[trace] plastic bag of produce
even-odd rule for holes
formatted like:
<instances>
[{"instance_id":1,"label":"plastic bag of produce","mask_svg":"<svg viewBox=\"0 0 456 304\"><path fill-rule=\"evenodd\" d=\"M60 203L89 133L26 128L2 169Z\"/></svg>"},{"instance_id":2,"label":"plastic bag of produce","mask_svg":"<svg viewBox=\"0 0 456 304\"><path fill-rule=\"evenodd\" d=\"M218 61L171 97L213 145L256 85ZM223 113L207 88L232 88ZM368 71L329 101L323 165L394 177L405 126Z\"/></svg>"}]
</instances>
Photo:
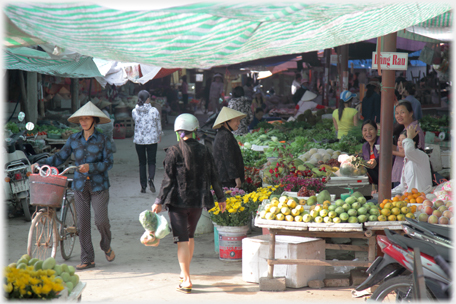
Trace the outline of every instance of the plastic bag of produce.
<instances>
[{"instance_id":1,"label":"plastic bag of produce","mask_svg":"<svg viewBox=\"0 0 456 304\"><path fill-rule=\"evenodd\" d=\"M155 247L159 245L160 239L156 238L153 232L146 230L143 234L140 239L141 243L146 246L151 246Z\"/></svg>"},{"instance_id":2,"label":"plastic bag of produce","mask_svg":"<svg viewBox=\"0 0 456 304\"><path fill-rule=\"evenodd\" d=\"M161 239L168 235L171 231L169 227L168 222L164 216L155 213L150 210L146 210L142 212L139 217L139 220L143 227L147 231L154 232L155 238Z\"/></svg>"},{"instance_id":3,"label":"plastic bag of produce","mask_svg":"<svg viewBox=\"0 0 456 304\"><path fill-rule=\"evenodd\" d=\"M139 216L139 220L142 225L144 229L149 231L154 232L156 231L158 223L157 216L155 213L150 210L146 210L142 212L141 212Z\"/></svg>"},{"instance_id":4,"label":"plastic bag of produce","mask_svg":"<svg viewBox=\"0 0 456 304\"><path fill-rule=\"evenodd\" d=\"M166 219L163 215L157 215L156 213L157 219L157 227L155 233L156 238L161 239L163 238L171 232L171 230Z\"/></svg>"}]
</instances>

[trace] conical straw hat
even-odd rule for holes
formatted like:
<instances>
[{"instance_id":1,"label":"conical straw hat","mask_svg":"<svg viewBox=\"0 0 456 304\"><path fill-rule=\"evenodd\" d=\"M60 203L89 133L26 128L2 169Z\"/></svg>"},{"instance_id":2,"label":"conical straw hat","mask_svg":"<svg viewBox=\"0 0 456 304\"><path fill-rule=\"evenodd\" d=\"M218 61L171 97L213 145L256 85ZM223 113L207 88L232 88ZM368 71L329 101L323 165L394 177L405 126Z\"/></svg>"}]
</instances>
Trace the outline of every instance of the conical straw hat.
<instances>
[{"instance_id":1,"label":"conical straw hat","mask_svg":"<svg viewBox=\"0 0 456 304\"><path fill-rule=\"evenodd\" d=\"M235 118L240 117L241 119L247 116L247 115L243 113L233 109L227 107L223 107L218 116L213 126L213 129L217 129L221 127L223 124L225 122Z\"/></svg>"},{"instance_id":2,"label":"conical straw hat","mask_svg":"<svg viewBox=\"0 0 456 304\"><path fill-rule=\"evenodd\" d=\"M88 101L83 107L76 111L73 115L68 118L68 121L72 123L79 123L79 117L86 116L99 117L100 119L99 125L100 124L109 123L111 120L95 105L90 101Z\"/></svg>"},{"instance_id":3,"label":"conical straw hat","mask_svg":"<svg viewBox=\"0 0 456 304\"><path fill-rule=\"evenodd\" d=\"M316 94L308 90L307 90L302 97L300 101L309 101L314 99L318 96Z\"/></svg>"}]
</instances>

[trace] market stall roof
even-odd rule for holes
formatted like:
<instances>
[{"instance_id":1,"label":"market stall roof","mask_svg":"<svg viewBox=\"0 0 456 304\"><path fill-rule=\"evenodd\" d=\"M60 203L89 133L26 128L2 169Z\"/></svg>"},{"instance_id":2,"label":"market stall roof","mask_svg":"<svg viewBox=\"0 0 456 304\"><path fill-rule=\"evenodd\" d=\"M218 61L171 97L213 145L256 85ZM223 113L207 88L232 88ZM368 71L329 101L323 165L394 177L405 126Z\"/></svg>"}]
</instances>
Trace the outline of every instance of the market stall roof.
<instances>
[{"instance_id":1,"label":"market stall roof","mask_svg":"<svg viewBox=\"0 0 456 304\"><path fill-rule=\"evenodd\" d=\"M122 11L91 4L65 3L19 3L9 4L4 7L4 12L14 25L28 35L87 56L123 62L135 62L170 68L200 68L238 63L261 58L290 54L305 53L370 39L402 30L449 12L452 8L450 4L438 2L430 3L419 2L338 4L312 3L279 3L265 2L259 3L198 3L162 9L138 11ZM10 44L12 37L5 36L4 44L8 38Z\"/></svg>"},{"instance_id":2,"label":"market stall roof","mask_svg":"<svg viewBox=\"0 0 456 304\"><path fill-rule=\"evenodd\" d=\"M107 83L119 86L124 84L128 81L143 84L152 79L163 77L176 71L178 69L164 69L159 67L135 63L123 63L84 56L74 52L66 51L58 55L53 52L49 45L41 44L43 51L34 49L29 47L7 48L4 53L4 68L10 70L14 69L40 73L42 74L62 77L77 78L95 78L104 88Z\"/></svg>"}]
</instances>

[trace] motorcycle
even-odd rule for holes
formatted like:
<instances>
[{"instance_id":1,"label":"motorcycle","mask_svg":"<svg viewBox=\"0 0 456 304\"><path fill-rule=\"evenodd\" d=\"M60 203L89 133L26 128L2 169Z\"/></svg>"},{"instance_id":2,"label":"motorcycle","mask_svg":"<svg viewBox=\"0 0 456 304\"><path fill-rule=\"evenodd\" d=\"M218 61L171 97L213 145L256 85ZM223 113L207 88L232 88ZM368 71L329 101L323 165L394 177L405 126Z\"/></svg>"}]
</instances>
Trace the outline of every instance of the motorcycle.
<instances>
[{"instance_id":1,"label":"motorcycle","mask_svg":"<svg viewBox=\"0 0 456 304\"><path fill-rule=\"evenodd\" d=\"M419 222L407 218L408 223L402 226L407 235L403 236L385 228L385 236L377 235L377 241L384 255L383 257L378 257L367 270L369 277L355 289L355 292L361 292L375 285L380 284L371 296L370 300L382 301L392 293L396 300L415 300L419 286L416 282L420 279L416 271L416 259L418 259L424 280L425 289L421 293L426 299L449 300L451 296L451 276L448 265L451 260L452 247L447 245L451 242L449 228ZM419 257L414 255L419 251Z\"/></svg>"},{"instance_id":2,"label":"motorcycle","mask_svg":"<svg viewBox=\"0 0 456 304\"><path fill-rule=\"evenodd\" d=\"M36 154L34 155L26 153L26 149L24 145L26 138L24 135L26 131L25 129L24 131L14 134L6 138L6 149L7 153L5 166L4 191L5 197L7 201L11 202L12 208L9 213L9 217L13 217L18 213L23 213L26 221L30 221L33 213L33 207L30 206L29 180L28 179L31 172L30 168L31 164L42 158L50 156L46 153ZM26 130L31 130L34 128L34 124L30 122L26 124ZM24 115L20 113L19 116L19 121L23 121Z\"/></svg>"}]
</instances>

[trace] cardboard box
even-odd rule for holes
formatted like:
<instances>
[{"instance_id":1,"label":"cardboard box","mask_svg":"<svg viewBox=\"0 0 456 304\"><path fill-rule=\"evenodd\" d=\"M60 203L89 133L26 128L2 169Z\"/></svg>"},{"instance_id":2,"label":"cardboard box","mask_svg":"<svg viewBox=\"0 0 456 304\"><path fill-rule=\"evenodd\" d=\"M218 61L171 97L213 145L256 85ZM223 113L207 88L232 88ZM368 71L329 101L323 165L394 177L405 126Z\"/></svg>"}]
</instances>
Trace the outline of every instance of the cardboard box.
<instances>
[{"instance_id":1,"label":"cardboard box","mask_svg":"<svg viewBox=\"0 0 456 304\"><path fill-rule=\"evenodd\" d=\"M261 277L267 277L268 271L268 267L267 260L269 256L269 235L261 235L242 239L242 277L244 281L258 283ZM278 235L276 238L275 259L316 259L325 260L325 240L316 238L289 236L284 236ZM274 265L273 277L286 277L286 287L295 288L300 288L308 286L308 281L315 280L323 280L325 277L325 266L293 265Z\"/></svg>"}]
</instances>

